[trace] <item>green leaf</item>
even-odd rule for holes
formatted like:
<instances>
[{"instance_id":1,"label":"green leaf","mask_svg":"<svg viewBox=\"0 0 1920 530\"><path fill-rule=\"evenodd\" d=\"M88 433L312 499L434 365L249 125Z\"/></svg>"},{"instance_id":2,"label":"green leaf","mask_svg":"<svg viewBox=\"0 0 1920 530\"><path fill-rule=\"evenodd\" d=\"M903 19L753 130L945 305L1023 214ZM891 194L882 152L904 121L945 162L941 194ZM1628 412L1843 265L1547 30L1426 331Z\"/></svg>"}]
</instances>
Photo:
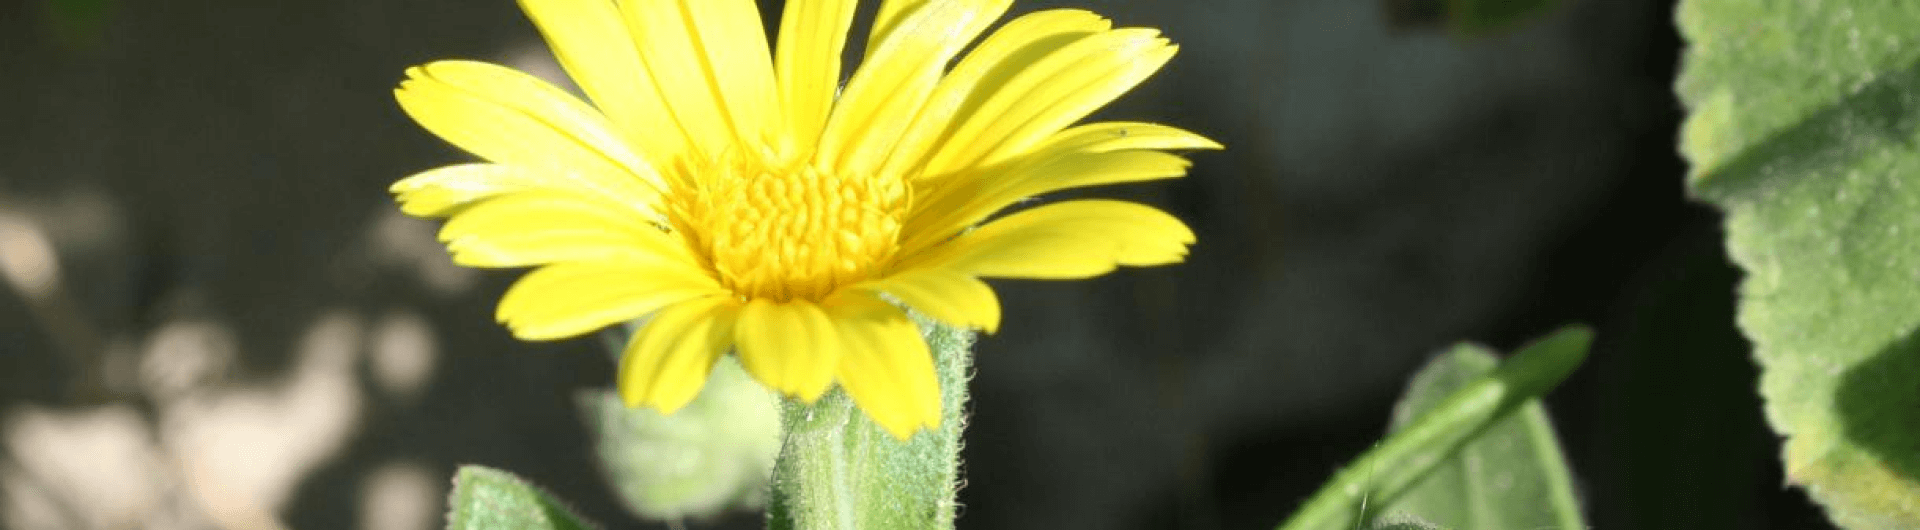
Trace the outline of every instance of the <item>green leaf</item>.
<instances>
[{"instance_id":1,"label":"green leaf","mask_svg":"<svg viewBox=\"0 0 1920 530\"><path fill-rule=\"evenodd\" d=\"M1404 513L1441 527L1486 530L1585 530L1575 498L1567 466L1543 407L1536 398L1520 406L1519 410L1496 422L1438 466L1407 493L1385 508L1386 513ZM1463 343L1429 362L1413 380L1393 414L1393 431L1398 431L1439 404L1446 397L1475 380L1494 371L1499 362L1491 351L1479 345Z\"/></svg>"},{"instance_id":2,"label":"green leaf","mask_svg":"<svg viewBox=\"0 0 1920 530\"><path fill-rule=\"evenodd\" d=\"M697 397L684 408L668 416L651 409L627 408L615 390L584 390L576 396L593 438L599 465L625 507L641 518L672 521L715 516L730 508L756 509L763 506L772 468L781 443L778 405L775 396L750 377L732 356L722 356Z\"/></svg>"},{"instance_id":3,"label":"green leaf","mask_svg":"<svg viewBox=\"0 0 1920 530\"><path fill-rule=\"evenodd\" d=\"M1548 11L1560 2L1556 0L1446 0L1452 27L1456 32L1471 35L1486 34L1506 30L1517 26Z\"/></svg>"},{"instance_id":4,"label":"green leaf","mask_svg":"<svg viewBox=\"0 0 1920 530\"><path fill-rule=\"evenodd\" d=\"M1681 152L1691 161L1690 191L1725 211L1729 254L1748 274L1742 284L1738 320L1763 370L1760 387L1770 425L1787 439L1783 453L1789 480L1806 488L1836 522L1853 529L1920 528L1920 352L1920 113L1920 5L1909 2L1821 2L1730 0L1686 0L1679 9L1678 21L1689 46L1677 91L1690 112L1681 134Z\"/></svg>"},{"instance_id":5,"label":"green leaf","mask_svg":"<svg viewBox=\"0 0 1920 530\"><path fill-rule=\"evenodd\" d=\"M1450 530L1434 524L1420 518L1402 513L1396 513L1376 518L1366 526L1366 530Z\"/></svg>"},{"instance_id":6,"label":"green leaf","mask_svg":"<svg viewBox=\"0 0 1920 530\"><path fill-rule=\"evenodd\" d=\"M544 492L508 472L468 464L457 471L453 490L450 497L451 511L448 516L448 530L582 530L594 528Z\"/></svg>"},{"instance_id":7,"label":"green leaf","mask_svg":"<svg viewBox=\"0 0 1920 530\"><path fill-rule=\"evenodd\" d=\"M1426 412L1417 416L1347 467L1340 471L1280 528L1284 530L1347 530L1358 527L1379 513L1378 506L1392 505L1408 490L1493 425L1556 386L1583 361L1592 340L1592 332L1583 326L1569 326L1529 345L1489 373L1465 382Z\"/></svg>"}]
</instances>

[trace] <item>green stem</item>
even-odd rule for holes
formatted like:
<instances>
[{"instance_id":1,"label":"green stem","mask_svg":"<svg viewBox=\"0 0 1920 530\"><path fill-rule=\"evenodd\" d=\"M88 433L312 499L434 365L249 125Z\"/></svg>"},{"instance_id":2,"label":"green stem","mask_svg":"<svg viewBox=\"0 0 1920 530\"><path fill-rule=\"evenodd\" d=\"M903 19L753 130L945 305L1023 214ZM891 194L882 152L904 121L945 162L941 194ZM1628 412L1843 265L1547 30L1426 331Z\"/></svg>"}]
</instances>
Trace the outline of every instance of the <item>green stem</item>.
<instances>
[{"instance_id":1,"label":"green stem","mask_svg":"<svg viewBox=\"0 0 1920 530\"><path fill-rule=\"evenodd\" d=\"M1440 405L1422 415L1342 470L1279 528L1283 530L1348 530L1366 522L1373 507L1386 506L1485 429L1525 403L1549 391L1583 362L1593 333L1583 326L1570 326L1528 346L1502 364L1493 373L1473 381L1447 397Z\"/></svg>"},{"instance_id":2,"label":"green stem","mask_svg":"<svg viewBox=\"0 0 1920 530\"><path fill-rule=\"evenodd\" d=\"M920 320L922 330L931 348L942 393L942 419L938 429L920 432L905 442L896 439L870 419L837 387L810 405L787 400L782 407L785 440L774 470L767 527L777 530L943 529L953 528L962 419L973 334Z\"/></svg>"}]
</instances>

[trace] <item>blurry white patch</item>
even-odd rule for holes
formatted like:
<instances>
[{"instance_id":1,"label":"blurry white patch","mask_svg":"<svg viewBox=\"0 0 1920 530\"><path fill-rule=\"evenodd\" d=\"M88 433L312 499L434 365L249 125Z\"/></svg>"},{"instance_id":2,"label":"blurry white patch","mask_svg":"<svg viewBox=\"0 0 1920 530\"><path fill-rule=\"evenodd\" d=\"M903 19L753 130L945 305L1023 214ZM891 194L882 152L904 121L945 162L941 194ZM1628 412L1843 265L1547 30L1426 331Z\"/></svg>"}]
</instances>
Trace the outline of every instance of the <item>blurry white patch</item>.
<instances>
[{"instance_id":1,"label":"blurry white patch","mask_svg":"<svg viewBox=\"0 0 1920 530\"><path fill-rule=\"evenodd\" d=\"M15 466L0 467L0 503L0 521L7 528L19 530L59 530L77 527L82 523L72 520L68 513L70 509L62 505L62 501L53 497L51 493L27 476L26 472Z\"/></svg>"},{"instance_id":2,"label":"blurry white patch","mask_svg":"<svg viewBox=\"0 0 1920 530\"><path fill-rule=\"evenodd\" d=\"M0 480L9 494L4 498L8 528L142 528L165 499L166 471L143 420L129 405L110 405L92 409L62 414L27 406L11 411L5 421L5 444L17 466L0 471Z\"/></svg>"},{"instance_id":3,"label":"blurry white patch","mask_svg":"<svg viewBox=\"0 0 1920 530\"><path fill-rule=\"evenodd\" d=\"M502 53L502 64L546 81L576 95L582 93L553 57L544 43L538 42L531 42L514 46Z\"/></svg>"},{"instance_id":4,"label":"blurry white patch","mask_svg":"<svg viewBox=\"0 0 1920 530\"><path fill-rule=\"evenodd\" d=\"M103 191L82 186L60 190L53 194L28 197L0 197L0 217L12 216L31 220L59 255L87 254L124 248L125 225L121 211L108 194Z\"/></svg>"},{"instance_id":5,"label":"blurry white patch","mask_svg":"<svg viewBox=\"0 0 1920 530\"><path fill-rule=\"evenodd\" d=\"M317 318L298 345L296 365L287 380L271 387L197 392L186 395L161 410L161 439L180 464L185 483L210 517L229 528L272 527L300 479L341 448L358 421L360 401L354 369L363 341L362 323L350 312L336 309Z\"/></svg>"},{"instance_id":6,"label":"blurry white patch","mask_svg":"<svg viewBox=\"0 0 1920 530\"><path fill-rule=\"evenodd\" d=\"M371 340L357 314L335 309L316 318L296 347L294 367L285 379L260 386L234 388L224 384L224 374L239 354L235 332L223 324L185 319L165 324L136 346L130 343L115 347L137 386L155 396L159 433L128 404L69 412L24 408L11 412L4 423L5 454L18 461L0 463L0 521L8 528L141 528L157 530L220 528L283 529L279 518L300 480L343 448L359 420L361 403L357 370L363 346ZM377 489L410 499L423 489L434 496L435 481L416 470L370 479ZM422 509L411 501L383 508L383 521L434 520L431 498L425 516L406 514ZM418 317L401 314L382 323L383 334L394 334L404 351L408 327L423 328ZM381 528L426 528L416 524ZM389 369L404 375L410 368Z\"/></svg>"},{"instance_id":7,"label":"blurry white patch","mask_svg":"<svg viewBox=\"0 0 1920 530\"><path fill-rule=\"evenodd\" d=\"M442 490L442 480L421 465L409 462L396 462L383 465L365 477L361 490L360 511L361 516L359 528L363 530L427 530L435 526L441 515L440 505L445 494Z\"/></svg>"},{"instance_id":8,"label":"blurry white patch","mask_svg":"<svg viewBox=\"0 0 1920 530\"><path fill-rule=\"evenodd\" d=\"M458 295L469 290L480 279L477 271L454 264L445 248L436 237L438 223L409 217L399 212L396 207L382 207L371 227L371 254L377 263L387 266L396 266L416 274L423 285L436 294L444 296Z\"/></svg>"},{"instance_id":9,"label":"blurry white patch","mask_svg":"<svg viewBox=\"0 0 1920 530\"><path fill-rule=\"evenodd\" d=\"M238 355L238 342L233 331L224 325L200 320L175 320L165 324L148 336L141 350L138 371L140 386L149 396L163 402L219 380L224 376Z\"/></svg>"},{"instance_id":10,"label":"blurry white patch","mask_svg":"<svg viewBox=\"0 0 1920 530\"><path fill-rule=\"evenodd\" d=\"M0 273L11 286L29 300L41 301L52 295L58 287L59 278L57 257L52 245L38 225L26 217L6 212L0 212Z\"/></svg>"},{"instance_id":11,"label":"blurry white patch","mask_svg":"<svg viewBox=\"0 0 1920 530\"><path fill-rule=\"evenodd\" d=\"M410 400L415 398L421 393L435 366L438 354L436 337L429 323L416 311L395 309L383 316L373 332L370 362L373 380L380 389L394 397Z\"/></svg>"}]
</instances>

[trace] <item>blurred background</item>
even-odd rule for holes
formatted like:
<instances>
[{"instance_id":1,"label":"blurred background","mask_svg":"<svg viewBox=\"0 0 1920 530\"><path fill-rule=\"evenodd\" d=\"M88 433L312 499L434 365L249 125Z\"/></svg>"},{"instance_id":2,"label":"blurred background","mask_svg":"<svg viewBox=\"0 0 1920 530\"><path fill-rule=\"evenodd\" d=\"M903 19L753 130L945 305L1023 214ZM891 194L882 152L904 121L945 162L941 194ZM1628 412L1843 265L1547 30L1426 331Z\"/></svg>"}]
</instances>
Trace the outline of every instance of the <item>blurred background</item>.
<instances>
[{"instance_id":1,"label":"blurred background","mask_svg":"<svg viewBox=\"0 0 1920 530\"><path fill-rule=\"evenodd\" d=\"M1097 117L1153 120L1203 132L1229 149L1196 154L1189 179L1076 192L1156 203L1191 223L1201 239L1186 265L1128 270L1086 282L996 282L1009 325L979 343L964 467L961 528L1269 528L1382 432L1402 383L1434 352L1460 339L1508 350L1568 322L1590 323L1600 339L1587 365L1548 400L1594 528L1824 529L1820 513L1784 482L1754 389L1756 371L1731 320L1737 273L1722 254L1717 213L1685 199L1673 134L1683 113L1669 91L1680 48L1665 0L1565 0L1491 28L1461 22L1437 0L1078 0L1017 2L1013 14L1062 4L1090 8L1123 24L1159 27L1183 47L1171 66ZM488 59L552 77L559 71L512 1L428 0L303 2L0 0L0 266L10 289L0 293L0 524L16 529L438 529L453 467L471 462L520 472L610 528L659 528L625 513L598 472L574 392L611 385L612 366L597 340L520 344L492 321L492 304L515 274L457 269L434 240L435 224L399 216L384 189L414 171L468 159L410 123L389 95L405 67L440 58ZM689 528L759 528L756 512L686 522ZM761 2L771 22L780 2Z\"/></svg>"}]
</instances>

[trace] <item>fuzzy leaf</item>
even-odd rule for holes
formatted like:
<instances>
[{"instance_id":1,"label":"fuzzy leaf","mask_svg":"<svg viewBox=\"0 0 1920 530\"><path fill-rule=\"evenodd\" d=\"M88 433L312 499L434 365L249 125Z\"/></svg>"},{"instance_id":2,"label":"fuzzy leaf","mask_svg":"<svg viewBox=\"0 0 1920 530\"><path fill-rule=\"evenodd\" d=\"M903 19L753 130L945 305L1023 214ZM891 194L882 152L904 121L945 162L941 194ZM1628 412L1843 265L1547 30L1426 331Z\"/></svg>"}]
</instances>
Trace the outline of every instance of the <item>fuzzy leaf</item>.
<instances>
[{"instance_id":1,"label":"fuzzy leaf","mask_svg":"<svg viewBox=\"0 0 1920 530\"><path fill-rule=\"evenodd\" d=\"M731 508L754 509L764 506L766 489L781 440L777 398L743 371L733 356L723 356L696 398L689 405L668 416L650 408L627 408L615 390L585 390L575 395L594 441L600 468L624 506L641 518L668 521L709 518Z\"/></svg>"},{"instance_id":2,"label":"fuzzy leaf","mask_svg":"<svg viewBox=\"0 0 1920 530\"><path fill-rule=\"evenodd\" d=\"M544 492L508 472L479 466L467 465L457 471L454 487L450 497L451 510L448 517L448 530L583 530L594 528Z\"/></svg>"},{"instance_id":3,"label":"fuzzy leaf","mask_svg":"<svg viewBox=\"0 0 1920 530\"><path fill-rule=\"evenodd\" d=\"M1450 530L1410 515L1398 513L1377 518L1366 526L1366 530Z\"/></svg>"},{"instance_id":4,"label":"fuzzy leaf","mask_svg":"<svg viewBox=\"0 0 1920 530\"><path fill-rule=\"evenodd\" d=\"M1786 438L1783 454L1789 481L1804 487L1838 524L1855 529L1920 528L1920 405L1920 148L1920 4L1905 2L1828 2L1729 0L1685 0L1677 17L1688 46L1677 91L1690 112L1681 134L1681 151L1693 164L1687 181L1693 194L1725 211L1728 253L1746 272L1737 319L1763 369L1760 387L1770 425Z\"/></svg>"},{"instance_id":5,"label":"fuzzy leaf","mask_svg":"<svg viewBox=\"0 0 1920 530\"><path fill-rule=\"evenodd\" d=\"M845 393L836 388L811 405L787 401L783 413L786 444L776 466L768 514L769 530L917 529L941 530L954 528L959 461L958 456L973 333L935 323L915 315L932 352L941 389L942 416L939 428L921 431L902 442L866 416Z\"/></svg>"}]
</instances>

